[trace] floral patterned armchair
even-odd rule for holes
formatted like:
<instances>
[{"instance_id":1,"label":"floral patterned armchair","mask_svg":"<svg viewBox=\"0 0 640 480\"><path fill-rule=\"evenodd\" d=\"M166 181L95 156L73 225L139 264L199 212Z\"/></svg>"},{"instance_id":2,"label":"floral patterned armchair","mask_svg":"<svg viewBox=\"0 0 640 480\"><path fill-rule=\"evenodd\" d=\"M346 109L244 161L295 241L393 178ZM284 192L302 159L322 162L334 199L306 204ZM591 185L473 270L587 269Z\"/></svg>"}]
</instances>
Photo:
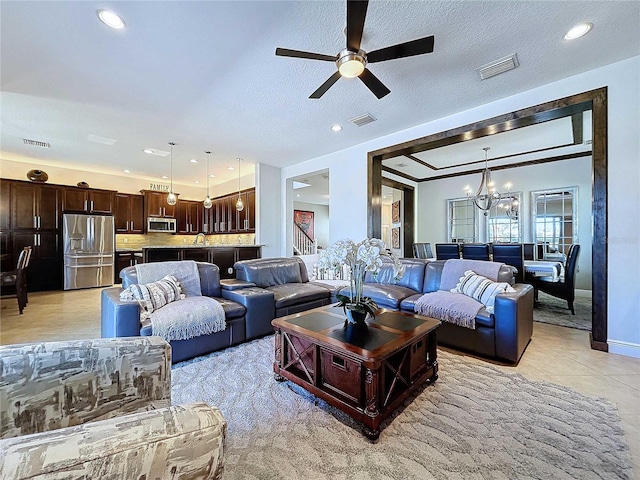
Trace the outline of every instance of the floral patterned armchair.
<instances>
[{"instance_id":1,"label":"floral patterned armchair","mask_svg":"<svg viewBox=\"0 0 640 480\"><path fill-rule=\"evenodd\" d=\"M226 423L219 410L204 403L197 403L181 406L170 406L171 346L159 337L135 337L28 344L0 347L0 479L47 478L197 478L216 479L222 476Z\"/></svg>"}]
</instances>

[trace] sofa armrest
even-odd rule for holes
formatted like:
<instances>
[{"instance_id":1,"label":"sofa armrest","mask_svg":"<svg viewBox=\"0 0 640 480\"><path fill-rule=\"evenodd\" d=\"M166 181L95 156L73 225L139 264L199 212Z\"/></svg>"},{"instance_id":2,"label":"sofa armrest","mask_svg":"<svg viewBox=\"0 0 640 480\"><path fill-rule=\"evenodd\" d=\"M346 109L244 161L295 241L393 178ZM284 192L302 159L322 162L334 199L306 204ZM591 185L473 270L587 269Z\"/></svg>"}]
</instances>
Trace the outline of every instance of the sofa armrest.
<instances>
[{"instance_id":1,"label":"sofa armrest","mask_svg":"<svg viewBox=\"0 0 640 480\"><path fill-rule=\"evenodd\" d=\"M143 412L44 433L39 433L0 441L0 478L24 479L39 478L193 478L220 479L223 472L223 453L226 435L226 422L217 408L201 403L182 406L172 406L153 411Z\"/></svg>"},{"instance_id":2,"label":"sofa armrest","mask_svg":"<svg viewBox=\"0 0 640 480\"><path fill-rule=\"evenodd\" d=\"M225 279L220 282L222 289L231 291L251 287L256 287L256 283L235 279Z\"/></svg>"},{"instance_id":3,"label":"sofa armrest","mask_svg":"<svg viewBox=\"0 0 640 480\"><path fill-rule=\"evenodd\" d=\"M136 337L39 343L0 347L0 400L2 404L0 415L0 439L46 431L103 419L126 413L168 406L171 398L170 380L171 346L159 337Z\"/></svg>"},{"instance_id":4,"label":"sofa armrest","mask_svg":"<svg viewBox=\"0 0 640 480\"><path fill-rule=\"evenodd\" d=\"M101 335L103 338L116 337L140 336L140 307L138 302L134 300L120 300L119 296L122 289L118 287L112 287L101 290Z\"/></svg>"},{"instance_id":5,"label":"sofa armrest","mask_svg":"<svg viewBox=\"0 0 640 480\"><path fill-rule=\"evenodd\" d=\"M257 287L249 287L231 291L223 289L222 294L223 298L234 301L246 307L245 321L247 340L268 334L274 332L270 322L275 318L275 302L274 293L268 290Z\"/></svg>"},{"instance_id":6,"label":"sofa armrest","mask_svg":"<svg viewBox=\"0 0 640 480\"><path fill-rule=\"evenodd\" d=\"M495 299L494 313L495 321L495 336L496 356L513 362L517 362L531 339L533 330L533 318L534 290L532 286L527 284L516 284L512 287L517 291L510 293L498 294Z\"/></svg>"}]
</instances>

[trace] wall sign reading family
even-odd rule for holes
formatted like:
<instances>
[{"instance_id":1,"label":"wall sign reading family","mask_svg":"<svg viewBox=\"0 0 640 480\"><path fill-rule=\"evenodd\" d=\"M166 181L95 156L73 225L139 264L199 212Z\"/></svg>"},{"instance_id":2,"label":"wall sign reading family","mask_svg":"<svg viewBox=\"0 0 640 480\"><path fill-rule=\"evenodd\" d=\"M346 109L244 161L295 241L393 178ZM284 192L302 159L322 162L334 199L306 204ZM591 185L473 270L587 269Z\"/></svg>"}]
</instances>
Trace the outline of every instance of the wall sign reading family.
<instances>
[{"instance_id":1,"label":"wall sign reading family","mask_svg":"<svg viewBox=\"0 0 640 480\"><path fill-rule=\"evenodd\" d=\"M294 210L294 221L305 233L309 238L314 239L314 212L310 211Z\"/></svg>"},{"instance_id":2,"label":"wall sign reading family","mask_svg":"<svg viewBox=\"0 0 640 480\"><path fill-rule=\"evenodd\" d=\"M154 191L163 192L167 192L171 191L169 185L150 183L149 186L149 190Z\"/></svg>"}]
</instances>

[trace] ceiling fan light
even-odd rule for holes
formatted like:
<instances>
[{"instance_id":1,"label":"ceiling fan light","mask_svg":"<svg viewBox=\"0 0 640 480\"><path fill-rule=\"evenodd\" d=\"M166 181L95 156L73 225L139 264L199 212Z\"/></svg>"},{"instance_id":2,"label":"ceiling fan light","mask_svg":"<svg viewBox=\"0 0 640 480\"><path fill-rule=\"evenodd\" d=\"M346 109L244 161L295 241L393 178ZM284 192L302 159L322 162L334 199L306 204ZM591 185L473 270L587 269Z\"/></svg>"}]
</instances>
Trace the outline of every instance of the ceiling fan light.
<instances>
[{"instance_id":1,"label":"ceiling fan light","mask_svg":"<svg viewBox=\"0 0 640 480\"><path fill-rule=\"evenodd\" d=\"M362 51L357 52L353 52L347 49L340 52L339 57L336 63L340 74L344 77L349 78L353 78L358 76L363 73L366 65L366 60Z\"/></svg>"}]
</instances>

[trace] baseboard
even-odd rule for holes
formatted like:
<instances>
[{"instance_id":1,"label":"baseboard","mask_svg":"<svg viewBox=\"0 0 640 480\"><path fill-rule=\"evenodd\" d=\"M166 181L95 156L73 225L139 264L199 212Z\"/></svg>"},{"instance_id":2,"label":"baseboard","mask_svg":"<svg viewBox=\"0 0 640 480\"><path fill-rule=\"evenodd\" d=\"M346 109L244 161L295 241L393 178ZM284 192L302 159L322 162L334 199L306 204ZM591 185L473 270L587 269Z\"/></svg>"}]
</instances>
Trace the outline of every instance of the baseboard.
<instances>
[{"instance_id":1,"label":"baseboard","mask_svg":"<svg viewBox=\"0 0 640 480\"><path fill-rule=\"evenodd\" d=\"M608 340L608 349L609 353L612 353L632 357L636 358L640 358L640 344L638 344L627 342Z\"/></svg>"}]
</instances>

